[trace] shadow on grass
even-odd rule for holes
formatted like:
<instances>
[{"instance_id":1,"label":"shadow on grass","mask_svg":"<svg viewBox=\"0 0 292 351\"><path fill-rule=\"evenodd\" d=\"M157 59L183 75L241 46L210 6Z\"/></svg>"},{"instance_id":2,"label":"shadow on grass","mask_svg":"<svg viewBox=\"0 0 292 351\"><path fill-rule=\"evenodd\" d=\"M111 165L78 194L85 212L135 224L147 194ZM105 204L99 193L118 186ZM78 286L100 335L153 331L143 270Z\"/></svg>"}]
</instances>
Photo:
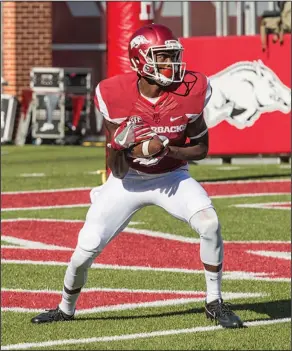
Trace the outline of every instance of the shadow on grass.
<instances>
[{"instance_id":1,"label":"shadow on grass","mask_svg":"<svg viewBox=\"0 0 292 351\"><path fill-rule=\"evenodd\" d=\"M254 303L236 304L232 304L231 309L240 316L240 311L247 310L255 312L259 314L269 315L269 318L264 318L261 320L269 320L285 318L289 318L291 315L291 300L277 300L279 301L264 302ZM74 321L78 322L82 321L95 320L129 320L151 318L158 318L176 316L191 314L195 314L204 313L204 307L199 308L194 308L185 310L169 312L161 313L154 313L140 314L129 316L119 316L119 315L107 317L98 317L94 316L90 317L86 317L78 316ZM247 323L247 320L243 321Z\"/></svg>"}]
</instances>

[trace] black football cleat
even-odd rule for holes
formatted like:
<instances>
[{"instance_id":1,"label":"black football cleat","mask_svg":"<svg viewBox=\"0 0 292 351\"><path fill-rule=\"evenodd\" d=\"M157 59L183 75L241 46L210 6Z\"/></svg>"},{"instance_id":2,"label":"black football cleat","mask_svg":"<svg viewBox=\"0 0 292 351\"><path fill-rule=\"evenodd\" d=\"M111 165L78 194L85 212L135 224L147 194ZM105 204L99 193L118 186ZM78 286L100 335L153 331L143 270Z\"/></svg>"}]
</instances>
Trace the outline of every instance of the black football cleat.
<instances>
[{"instance_id":1,"label":"black football cleat","mask_svg":"<svg viewBox=\"0 0 292 351\"><path fill-rule=\"evenodd\" d=\"M215 320L216 325L219 324L223 327L226 328L242 328L243 324L239 317L229 308L230 304L226 303L225 302L224 304L222 299L217 299L217 300L210 302L212 303L205 304L205 309L206 317L212 319L210 320Z\"/></svg>"},{"instance_id":2,"label":"black football cleat","mask_svg":"<svg viewBox=\"0 0 292 351\"><path fill-rule=\"evenodd\" d=\"M74 314L71 316L68 315L61 311L59 307L55 308L57 309L47 310L46 311L46 312L41 313L35 317L31 319L31 322L34 323L38 324L43 323L48 323L60 321L70 321L74 319Z\"/></svg>"}]
</instances>

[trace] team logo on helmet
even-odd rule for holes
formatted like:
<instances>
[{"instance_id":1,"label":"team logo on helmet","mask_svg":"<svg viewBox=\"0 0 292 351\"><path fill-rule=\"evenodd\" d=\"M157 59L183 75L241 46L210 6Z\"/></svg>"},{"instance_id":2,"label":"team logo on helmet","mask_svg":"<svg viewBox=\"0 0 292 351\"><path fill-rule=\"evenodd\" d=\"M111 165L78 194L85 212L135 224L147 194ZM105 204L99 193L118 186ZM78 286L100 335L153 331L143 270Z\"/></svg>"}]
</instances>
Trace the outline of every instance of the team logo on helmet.
<instances>
[{"instance_id":1,"label":"team logo on helmet","mask_svg":"<svg viewBox=\"0 0 292 351\"><path fill-rule=\"evenodd\" d=\"M131 40L130 45L131 49L136 48L138 48L140 45L145 44L149 44L150 42L150 41L146 39L143 35L140 35L135 37Z\"/></svg>"}]
</instances>

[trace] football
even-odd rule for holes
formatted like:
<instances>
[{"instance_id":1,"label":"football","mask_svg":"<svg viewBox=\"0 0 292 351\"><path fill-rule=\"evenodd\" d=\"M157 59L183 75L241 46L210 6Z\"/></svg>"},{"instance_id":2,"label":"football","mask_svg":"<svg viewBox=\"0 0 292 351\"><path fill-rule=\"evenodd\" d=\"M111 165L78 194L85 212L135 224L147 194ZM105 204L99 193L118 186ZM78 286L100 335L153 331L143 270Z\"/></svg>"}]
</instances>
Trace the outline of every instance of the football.
<instances>
[{"instance_id":1,"label":"football","mask_svg":"<svg viewBox=\"0 0 292 351\"><path fill-rule=\"evenodd\" d=\"M130 155L134 158L138 158L142 157L145 158L149 158L156 154L160 152L164 147L162 140L157 136L154 136L152 139L144 141L132 147Z\"/></svg>"}]
</instances>

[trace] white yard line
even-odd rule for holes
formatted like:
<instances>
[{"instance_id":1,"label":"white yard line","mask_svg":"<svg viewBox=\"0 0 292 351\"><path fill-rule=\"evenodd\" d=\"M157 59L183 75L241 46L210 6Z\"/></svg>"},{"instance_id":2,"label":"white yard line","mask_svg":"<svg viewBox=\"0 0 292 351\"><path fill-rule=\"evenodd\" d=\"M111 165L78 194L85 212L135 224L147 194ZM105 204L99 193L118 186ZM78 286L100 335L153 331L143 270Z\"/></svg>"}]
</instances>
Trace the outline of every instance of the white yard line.
<instances>
[{"instance_id":1,"label":"white yard line","mask_svg":"<svg viewBox=\"0 0 292 351\"><path fill-rule=\"evenodd\" d=\"M29 243L31 242L27 241L29 242L25 245L21 244L17 245L1 245L1 249L12 249L31 250L33 249L38 250L50 250L67 251L71 251L73 254L74 249L70 248L54 246L54 245L37 246L37 242L35 246L32 246L36 243L34 242Z\"/></svg>"},{"instance_id":2,"label":"white yard line","mask_svg":"<svg viewBox=\"0 0 292 351\"><path fill-rule=\"evenodd\" d=\"M11 350L36 348L45 347L57 346L62 345L71 345L86 344L98 342L107 342L127 340L140 339L159 337L173 335L186 334L204 332L212 331L217 330L223 330L222 326L209 326L205 327L196 327L194 328L182 329L162 330L143 333L128 334L109 336L96 337L80 339L74 339L54 340L42 342L26 343L6 345L2 346L1 350ZM290 318L280 318L282 319L266 320L260 320L249 322L243 323L247 327L253 327L257 326L277 324L282 323L287 323L291 321Z\"/></svg>"},{"instance_id":3,"label":"white yard line","mask_svg":"<svg viewBox=\"0 0 292 351\"><path fill-rule=\"evenodd\" d=\"M16 249L21 248L19 247L21 246L11 245L5 245L1 244L1 249ZM23 249L29 249L25 247L24 247L20 247Z\"/></svg>"},{"instance_id":4,"label":"white yard line","mask_svg":"<svg viewBox=\"0 0 292 351\"><path fill-rule=\"evenodd\" d=\"M80 315L98 313L112 311L118 311L142 308L156 307L171 306L198 302L205 301L205 297L205 292L201 292L204 296L200 297L187 297L187 293L185 298L181 297L177 298L174 293L173 299L167 299L159 300L158 295L156 301L144 302L126 303L104 306L102 306L84 309L80 309L76 311L76 315ZM229 300L240 299L263 297L268 296L267 294L261 293L241 293L223 292L222 295L223 299ZM43 312L45 309L32 309L28 308L16 307L1 307L2 312L31 313L31 312L38 313ZM118 288L116 292L121 292ZM61 296L61 292L57 294ZM171 294L171 291L169 292L165 292ZM182 291L180 294L184 294ZM193 292L194 295L197 292Z\"/></svg>"},{"instance_id":5,"label":"white yard line","mask_svg":"<svg viewBox=\"0 0 292 351\"><path fill-rule=\"evenodd\" d=\"M226 181L210 181L200 182L200 184L234 184L242 184L255 183L259 183L263 182L265 183L284 182L291 182L291 179L263 179L261 180L246 180ZM84 190L92 190L93 187L78 187L74 188L53 189L29 190L22 191L6 192L2 192L3 195L10 194L16 194L35 193L56 192Z\"/></svg>"},{"instance_id":6,"label":"white yard line","mask_svg":"<svg viewBox=\"0 0 292 351\"><path fill-rule=\"evenodd\" d=\"M32 190L16 191L1 192L2 195L15 194L21 194L38 193L57 192L75 191L82 190L90 190L93 188L91 187L78 187L74 188L69 188L51 189Z\"/></svg>"},{"instance_id":7,"label":"white yard line","mask_svg":"<svg viewBox=\"0 0 292 351\"><path fill-rule=\"evenodd\" d=\"M200 239L199 238L195 238L185 237L173 234L156 231L154 231L143 229L131 228L127 227L122 231L127 232L132 234L143 235L153 237L166 239L189 243L200 243Z\"/></svg>"},{"instance_id":8,"label":"white yard line","mask_svg":"<svg viewBox=\"0 0 292 351\"><path fill-rule=\"evenodd\" d=\"M7 222L24 221L36 221L53 222L58 222L75 223L84 223L84 220L77 220L69 219L71 220L61 219L43 218L27 218L17 217L19 218L6 219L2 219L1 222Z\"/></svg>"},{"instance_id":9,"label":"white yard line","mask_svg":"<svg viewBox=\"0 0 292 351\"><path fill-rule=\"evenodd\" d=\"M90 292L109 292L126 293L161 294L170 294L187 295L204 294L205 296L205 291L185 290L175 290L163 289L165 290L157 289L138 289L116 288L100 288L96 287L94 288L83 288L82 291L83 293ZM269 295L265 293L245 293L227 292L223 292L223 298L227 299L248 298L261 297L265 297ZM48 289L38 290L34 290L15 288L17 289L6 288L2 288L1 291L4 292L9 292L32 293L44 293L55 294L59 295L62 294L62 290L52 290Z\"/></svg>"},{"instance_id":10,"label":"white yard line","mask_svg":"<svg viewBox=\"0 0 292 351\"><path fill-rule=\"evenodd\" d=\"M163 272L172 273L200 274L204 274L204 270L198 270L179 268L162 268L158 267L138 266L126 266L106 264L100 264L94 263L90 268L97 269L125 270L136 271ZM292 280L289 278L274 278L266 277L267 273L263 272L259 272L255 273L242 271L229 271L223 273L224 279L233 280L254 280L258 281L279 282L289 282ZM1 263L4 264L42 265L53 266L67 266L68 262L46 261L18 260L1 259Z\"/></svg>"},{"instance_id":11,"label":"white yard line","mask_svg":"<svg viewBox=\"0 0 292 351\"><path fill-rule=\"evenodd\" d=\"M229 205L229 207L246 208L253 208L264 209L283 210L287 210L291 211L291 206L291 202L282 202L278 201L280 202L270 202L262 203L244 204L239 204ZM281 205L286 205L287 207L281 207ZM288 207L289 205L290 207Z\"/></svg>"},{"instance_id":12,"label":"white yard line","mask_svg":"<svg viewBox=\"0 0 292 351\"><path fill-rule=\"evenodd\" d=\"M126 227L123 231L133 234L142 235L153 237L161 238L170 240L174 240L182 242L193 243L200 243L200 238L183 237L183 236L165 232L155 231L144 229ZM55 222L76 223L84 223L84 220L68 220L45 218L35 219L37 218L16 218L12 219L2 219L1 223L10 222L24 221L47 222ZM247 240L249 241L242 240L238 240L234 241L234 240L229 241L224 239L224 243L228 244L239 243L290 243L290 241L266 240ZM129 225L145 224L143 222L130 222ZM2 238L4 237L2 234ZM16 243L16 241L13 242Z\"/></svg>"},{"instance_id":13,"label":"white yard line","mask_svg":"<svg viewBox=\"0 0 292 351\"><path fill-rule=\"evenodd\" d=\"M45 173L22 173L18 176L23 177L44 177L46 176Z\"/></svg>"},{"instance_id":14,"label":"white yard line","mask_svg":"<svg viewBox=\"0 0 292 351\"><path fill-rule=\"evenodd\" d=\"M232 170L237 170L241 168L242 167L234 166L220 166L222 167L218 167L215 169L227 171Z\"/></svg>"},{"instance_id":15,"label":"white yard line","mask_svg":"<svg viewBox=\"0 0 292 351\"><path fill-rule=\"evenodd\" d=\"M210 196L210 198L215 199L233 198L248 197L252 197L269 196L276 196L287 195L291 195L291 193L289 192L282 192L280 193L252 193L240 194L222 195L218 195Z\"/></svg>"},{"instance_id":16,"label":"white yard line","mask_svg":"<svg viewBox=\"0 0 292 351\"><path fill-rule=\"evenodd\" d=\"M246 252L253 254L261 256L276 258L279 258L287 260L291 260L291 252L275 251L256 250L255 250L249 250Z\"/></svg>"},{"instance_id":17,"label":"white yard line","mask_svg":"<svg viewBox=\"0 0 292 351\"><path fill-rule=\"evenodd\" d=\"M34 210L42 210L51 209L64 208L89 207L90 205L90 203L85 204L81 203L82 204L61 205L47 206L36 206L30 207L12 208L1 208L1 212L13 211L17 211Z\"/></svg>"},{"instance_id":18,"label":"white yard line","mask_svg":"<svg viewBox=\"0 0 292 351\"><path fill-rule=\"evenodd\" d=\"M205 297L197 298L177 298L164 300L160 300L149 302L129 303L112 305L110 306L103 306L85 309L83 309L76 311L76 315L92 314L97 313L117 311L130 310L141 308L146 308L159 307L180 305L183 304L200 302L205 300ZM39 313L44 312L44 309L36 309L13 307L1 307L1 312L5 312L28 313L32 313L30 312Z\"/></svg>"},{"instance_id":19,"label":"white yard line","mask_svg":"<svg viewBox=\"0 0 292 351\"><path fill-rule=\"evenodd\" d=\"M86 203L85 203L66 205L42 206L23 207L19 208L1 208L1 212L13 211L17 211L38 210L54 209L61 208L73 208L84 207L88 207L90 206L90 202ZM281 193L254 193L226 195L218 195L210 196L210 198L215 199L235 198L248 197L272 196L291 195L291 193L289 192L283 192Z\"/></svg>"},{"instance_id":20,"label":"white yard line","mask_svg":"<svg viewBox=\"0 0 292 351\"><path fill-rule=\"evenodd\" d=\"M259 179L255 180L237 180L219 181L212 181L200 182L200 184L239 184L258 183L262 183L262 182L266 183L283 182L291 182L291 179Z\"/></svg>"},{"instance_id":21,"label":"white yard line","mask_svg":"<svg viewBox=\"0 0 292 351\"><path fill-rule=\"evenodd\" d=\"M197 244L195 243L200 243L200 239L198 238L184 237L184 236L168 233L156 231L148 230L146 229L132 228L127 227L122 231L127 232L133 234L142 235L159 238L178 241L181 242L192 243ZM229 240L224 240L225 245L226 244L247 243L290 243L290 241L278 241L262 240L264 241L258 240L250 240L244 241L236 240L227 241ZM196 235L194 231L194 236Z\"/></svg>"},{"instance_id":22,"label":"white yard line","mask_svg":"<svg viewBox=\"0 0 292 351\"><path fill-rule=\"evenodd\" d=\"M73 249L71 248L60 246L55 245L47 244L40 242L12 237L14 236L1 235L1 240L2 240L8 243L19 245L19 246L12 247L14 248L23 249L33 249L52 250L73 251ZM6 245L8 246L6 247L3 245L1 245L1 248L12 248L10 245Z\"/></svg>"},{"instance_id":23,"label":"white yard line","mask_svg":"<svg viewBox=\"0 0 292 351\"><path fill-rule=\"evenodd\" d=\"M97 288L84 288L83 287L82 292L116 292L135 293L166 294L166 293L177 294L184 294L188 295L199 294L205 294L205 291L201 291L179 290L170 290L168 289L164 290L158 289L160 290L154 289L138 289L116 288L101 288L95 287ZM51 290L49 289L37 290L21 289L17 288L15 289L7 288L1 288L2 293L3 292L11 292L34 293L40 293L61 294L63 290ZM260 296L262 296L261 293Z\"/></svg>"}]
</instances>

